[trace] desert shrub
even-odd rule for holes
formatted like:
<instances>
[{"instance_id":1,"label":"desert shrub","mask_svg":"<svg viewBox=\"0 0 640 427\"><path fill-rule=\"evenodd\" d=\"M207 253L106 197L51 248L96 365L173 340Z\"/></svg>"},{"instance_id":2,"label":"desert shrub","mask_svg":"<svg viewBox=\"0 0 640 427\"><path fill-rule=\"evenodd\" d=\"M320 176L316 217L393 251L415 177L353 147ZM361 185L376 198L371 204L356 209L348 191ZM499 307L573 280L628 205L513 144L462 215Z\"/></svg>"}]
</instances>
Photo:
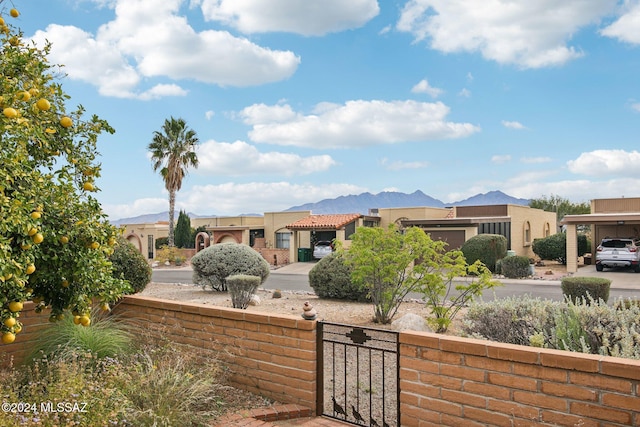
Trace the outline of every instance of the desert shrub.
<instances>
[{"instance_id":1,"label":"desert shrub","mask_svg":"<svg viewBox=\"0 0 640 427\"><path fill-rule=\"evenodd\" d=\"M168 263L174 263L179 260L180 261L184 261L184 257L181 250L175 246L172 247L164 245L156 253L156 261L162 264Z\"/></svg>"},{"instance_id":2,"label":"desert shrub","mask_svg":"<svg viewBox=\"0 0 640 427\"><path fill-rule=\"evenodd\" d=\"M109 256L112 263L112 273L115 278L123 279L129 282L132 292L127 293L137 293L143 291L147 285L151 280L152 271L148 263L142 254L136 249L134 245L123 238L118 238L113 253Z\"/></svg>"},{"instance_id":3,"label":"desert shrub","mask_svg":"<svg viewBox=\"0 0 640 427\"><path fill-rule=\"evenodd\" d=\"M146 341L142 335L130 353L97 359L92 353L81 351L69 353L69 357L43 356L30 364L10 369L0 370L0 393L7 402L26 402L37 404L37 413L0 411L0 426L50 427L79 425L88 426L198 426L208 425L227 408L235 408L240 402L234 397L228 399L227 372L217 360L192 349L186 350L168 342ZM78 410L72 411L56 410L56 402L78 403ZM53 402L53 411L40 411L40 402ZM265 405L269 403L267 399L261 399ZM201 363L206 356L207 363Z\"/></svg>"},{"instance_id":4,"label":"desert shrub","mask_svg":"<svg viewBox=\"0 0 640 427\"><path fill-rule=\"evenodd\" d=\"M92 321L89 327L75 324L72 316L67 316L59 322L52 323L39 332L39 336L35 341L27 360L33 361L44 357L50 359L69 360L74 358L79 353L87 353L98 359L120 355L129 352L134 339L125 325L117 322L113 316L102 314L95 309L92 314Z\"/></svg>"},{"instance_id":5,"label":"desert shrub","mask_svg":"<svg viewBox=\"0 0 640 427\"><path fill-rule=\"evenodd\" d=\"M501 274L508 278L519 278L526 277L530 275L530 261L528 257L522 256L510 256L499 260L500 270L500 274Z\"/></svg>"},{"instance_id":6,"label":"desert shrub","mask_svg":"<svg viewBox=\"0 0 640 427\"><path fill-rule=\"evenodd\" d=\"M193 277L194 283L200 285L204 289L208 287L215 291L227 291L226 278L233 275L242 274L260 277L260 284L264 283L269 275L270 269L269 265L265 259L257 252L247 245L232 243L223 243L211 246L199 252L191 259L191 263L193 270Z\"/></svg>"},{"instance_id":7,"label":"desert shrub","mask_svg":"<svg viewBox=\"0 0 640 427\"><path fill-rule=\"evenodd\" d=\"M239 274L237 275L233 275L226 278L226 282L229 292L231 295L233 308L245 309L247 308L252 297L261 283L261 278L257 276Z\"/></svg>"},{"instance_id":8,"label":"desert shrub","mask_svg":"<svg viewBox=\"0 0 640 427\"><path fill-rule=\"evenodd\" d=\"M530 345L532 336L550 328L546 324L561 303L532 297L528 295L499 299L489 302L478 302L471 305L464 317L462 329L463 333L467 335L499 342L522 345Z\"/></svg>"},{"instance_id":9,"label":"desert shrub","mask_svg":"<svg viewBox=\"0 0 640 427\"><path fill-rule=\"evenodd\" d=\"M640 359L640 306L633 303L627 304L621 300L610 306L603 301L580 299L573 301L556 302L548 300L534 299L524 296L479 303L470 306L463 320L463 333L470 336L488 339L500 342L534 346L627 358Z\"/></svg>"},{"instance_id":10,"label":"desert shrub","mask_svg":"<svg viewBox=\"0 0 640 427\"><path fill-rule=\"evenodd\" d=\"M561 284L563 295L570 300L573 301L584 299L588 304L591 299L597 301L601 299L606 303L609 298L611 280L599 277L566 277L562 279Z\"/></svg>"},{"instance_id":11,"label":"desert shrub","mask_svg":"<svg viewBox=\"0 0 640 427\"><path fill-rule=\"evenodd\" d=\"M320 298L327 298L358 301L364 302L369 300L366 289L364 289L352 282L351 277L352 268L345 264L345 260L342 254L338 252L327 256L321 259L309 272L309 284Z\"/></svg>"},{"instance_id":12,"label":"desert shrub","mask_svg":"<svg viewBox=\"0 0 640 427\"><path fill-rule=\"evenodd\" d=\"M202 363L201 354L179 350L176 346L167 346L146 348L126 360L125 362L132 367L126 370L127 375L118 376L118 387L127 399L128 417L129 425L150 426L194 426L209 425L210 417L220 410L224 402L225 387L223 383L224 375L221 364L207 356L207 363Z\"/></svg>"},{"instance_id":13,"label":"desert shrub","mask_svg":"<svg viewBox=\"0 0 640 427\"><path fill-rule=\"evenodd\" d=\"M490 271L495 272L496 268L496 262L506 256L507 252L507 240L505 236L494 234L481 234L472 237L465 242L460 249L462 252L468 264L472 264L479 259Z\"/></svg>"},{"instance_id":14,"label":"desert shrub","mask_svg":"<svg viewBox=\"0 0 640 427\"><path fill-rule=\"evenodd\" d=\"M584 328L585 321L584 320L585 313L581 306L569 302L564 310L556 310L554 314L554 327L549 330L550 342L549 347L556 349L587 353L591 353L592 347L589 342L589 337L587 332Z\"/></svg>"},{"instance_id":15,"label":"desert shrub","mask_svg":"<svg viewBox=\"0 0 640 427\"><path fill-rule=\"evenodd\" d=\"M154 245L156 250L159 250L163 248L168 246L168 237L160 237L162 238L157 238L155 241L155 245Z\"/></svg>"}]
</instances>

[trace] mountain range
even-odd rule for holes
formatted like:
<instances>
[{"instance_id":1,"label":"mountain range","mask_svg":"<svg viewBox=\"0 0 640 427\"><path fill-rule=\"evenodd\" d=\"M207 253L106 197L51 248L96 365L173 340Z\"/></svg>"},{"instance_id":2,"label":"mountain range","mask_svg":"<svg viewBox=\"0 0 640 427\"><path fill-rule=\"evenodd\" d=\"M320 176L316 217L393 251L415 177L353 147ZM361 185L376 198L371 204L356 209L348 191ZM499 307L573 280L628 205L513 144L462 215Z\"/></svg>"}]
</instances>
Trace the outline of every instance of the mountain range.
<instances>
[{"instance_id":1,"label":"mountain range","mask_svg":"<svg viewBox=\"0 0 640 427\"><path fill-rule=\"evenodd\" d=\"M341 196L333 199L325 199L318 202L305 204L288 208L284 211L292 211L309 210L316 214L358 213L367 214L373 208L416 207L421 206L442 208L456 206L490 205L503 204L528 205L530 200L510 196L500 191L491 191L487 193L481 193L461 201L445 203L418 190L410 194L399 192L382 192L375 194L366 192L356 195ZM143 215L111 221L115 225L128 224L155 223L161 221L168 221L168 211L159 213ZM214 217L217 215L199 215L188 212L190 218L209 217ZM261 216L258 214L246 214L242 216Z\"/></svg>"}]
</instances>

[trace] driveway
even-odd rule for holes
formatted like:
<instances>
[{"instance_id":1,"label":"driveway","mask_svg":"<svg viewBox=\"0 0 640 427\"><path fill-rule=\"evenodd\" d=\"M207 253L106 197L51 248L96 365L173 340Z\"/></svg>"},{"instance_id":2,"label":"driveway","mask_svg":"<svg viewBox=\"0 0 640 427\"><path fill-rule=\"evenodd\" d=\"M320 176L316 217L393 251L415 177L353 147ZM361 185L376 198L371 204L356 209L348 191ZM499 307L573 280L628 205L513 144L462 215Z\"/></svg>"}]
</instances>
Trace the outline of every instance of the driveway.
<instances>
[{"instance_id":1,"label":"driveway","mask_svg":"<svg viewBox=\"0 0 640 427\"><path fill-rule=\"evenodd\" d=\"M588 265L586 266L580 267L574 276L585 277L583 276L598 277L603 277L611 280L611 288L622 289L633 289L640 290L640 273L636 273L630 269L606 269L601 272L596 271L595 265Z\"/></svg>"}]
</instances>

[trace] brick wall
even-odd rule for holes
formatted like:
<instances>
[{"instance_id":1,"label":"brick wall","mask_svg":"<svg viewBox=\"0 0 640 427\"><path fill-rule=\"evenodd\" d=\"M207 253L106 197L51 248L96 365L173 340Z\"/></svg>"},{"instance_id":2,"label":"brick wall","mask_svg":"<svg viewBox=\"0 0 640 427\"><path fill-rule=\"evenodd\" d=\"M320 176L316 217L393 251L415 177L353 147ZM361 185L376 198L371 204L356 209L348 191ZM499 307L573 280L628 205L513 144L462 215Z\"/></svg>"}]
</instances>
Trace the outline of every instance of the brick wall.
<instances>
[{"instance_id":1,"label":"brick wall","mask_svg":"<svg viewBox=\"0 0 640 427\"><path fill-rule=\"evenodd\" d=\"M259 252L266 261L270 264L274 266L279 266L286 265L290 263L289 255L290 255L289 249L285 249L253 248L258 252Z\"/></svg>"},{"instance_id":2,"label":"brick wall","mask_svg":"<svg viewBox=\"0 0 640 427\"><path fill-rule=\"evenodd\" d=\"M520 346L427 333L403 332L400 337L401 426L566 426L599 427L640 426L640 361ZM316 408L316 323L296 316L261 314L244 310L209 306L133 296L127 296L112 310L124 322L138 322L139 327L181 344L209 351L227 365L232 373L231 380L240 387L284 403L293 403L310 408ZM14 356L18 361L39 330L48 323L48 313L35 314L32 303L27 303L20 318L26 327L13 344L0 346L0 355Z\"/></svg>"},{"instance_id":3,"label":"brick wall","mask_svg":"<svg viewBox=\"0 0 640 427\"><path fill-rule=\"evenodd\" d=\"M252 313L245 310L181 303L159 299L127 296L112 311L122 319L137 321L147 331L155 332L174 342L210 351L231 370L231 382L239 387L284 403L292 403L311 408L315 407L316 395L316 342L315 321L308 321L296 316L286 315L274 316Z\"/></svg>"},{"instance_id":4,"label":"brick wall","mask_svg":"<svg viewBox=\"0 0 640 427\"><path fill-rule=\"evenodd\" d=\"M423 333L402 333L400 337L401 347L401 426L557 426L640 426L640 361L535 348Z\"/></svg>"}]
</instances>

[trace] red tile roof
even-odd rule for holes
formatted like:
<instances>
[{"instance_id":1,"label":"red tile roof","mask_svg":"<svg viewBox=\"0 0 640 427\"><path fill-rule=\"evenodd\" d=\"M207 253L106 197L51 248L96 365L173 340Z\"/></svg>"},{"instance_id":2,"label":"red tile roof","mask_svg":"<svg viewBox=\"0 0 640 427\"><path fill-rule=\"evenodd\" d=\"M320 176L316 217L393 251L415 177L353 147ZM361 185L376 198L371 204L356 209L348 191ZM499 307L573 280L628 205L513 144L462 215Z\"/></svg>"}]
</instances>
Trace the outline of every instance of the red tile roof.
<instances>
[{"instance_id":1,"label":"red tile roof","mask_svg":"<svg viewBox=\"0 0 640 427\"><path fill-rule=\"evenodd\" d=\"M359 218L363 216L360 214L326 214L322 215L310 215L286 226L289 229L296 230L319 229L339 229Z\"/></svg>"}]
</instances>

